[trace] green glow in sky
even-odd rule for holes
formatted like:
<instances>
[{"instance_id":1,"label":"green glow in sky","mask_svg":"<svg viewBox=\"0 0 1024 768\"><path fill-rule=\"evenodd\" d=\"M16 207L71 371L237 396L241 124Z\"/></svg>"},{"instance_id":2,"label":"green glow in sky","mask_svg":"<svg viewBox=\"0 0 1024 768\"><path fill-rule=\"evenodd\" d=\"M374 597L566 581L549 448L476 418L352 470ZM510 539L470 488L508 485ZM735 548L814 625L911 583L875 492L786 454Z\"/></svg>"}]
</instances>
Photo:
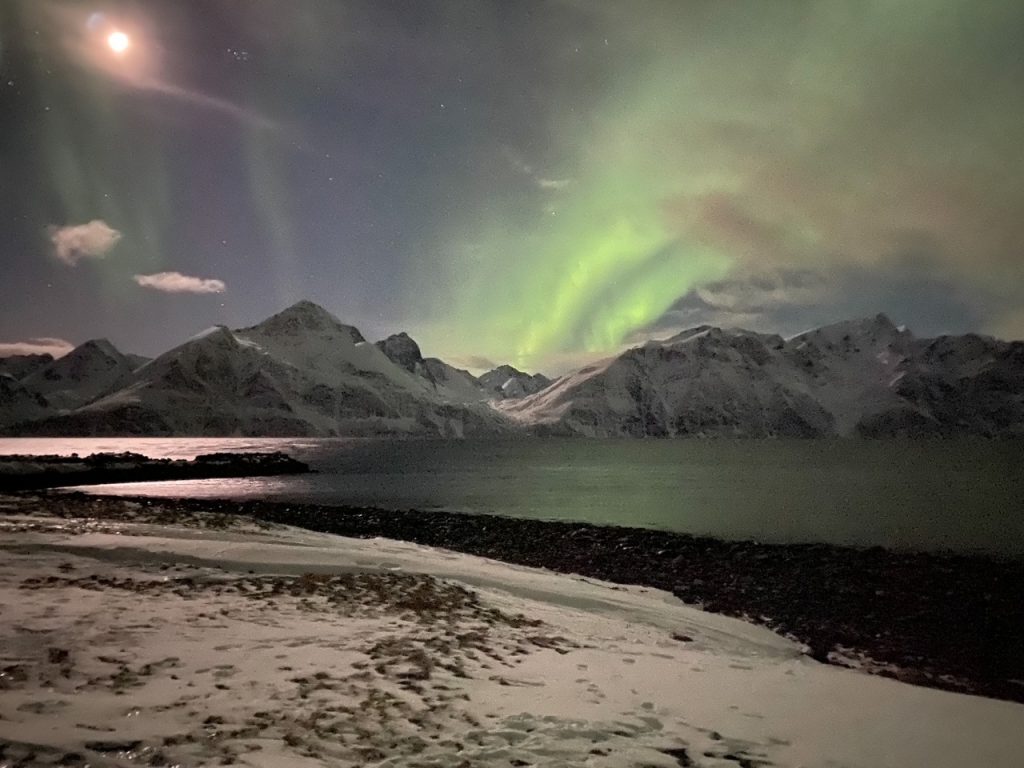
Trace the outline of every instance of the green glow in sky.
<instances>
[{"instance_id":1,"label":"green glow in sky","mask_svg":"<svg viewBox=\"0 0 1024 768\"><path fill-rule=\"evenodd\" d=\"M583 110L553 98L538 119L539 147L512 147L513 163L522 171L522 188L467 202L423 270L444 275L420 277L434 323L422 337L433 353L455 357L470 349L490 359L554 371L641 340L678 298L715 280L755 278L777 269L832 271L844 265L881 272L901 258L947 261L956 272L968 261L983 260L991 269L970 268L971 280L1013 284L1019 279L1019 259L982 224L991 216L1007 220L1004 201L1020 198L1020 176L993 170L1020 151L1009 144L1022 94L1006 64L1005 8L966 15L962 1L931 3L712 4L663 6L680 11L671 23L657 14L640 23L630 4L591 6L603 31L566 51L565 72L571 72L576 49L621 57L590 80L597 98Z\"/></svg>"},{"instance_id":2,"label":"green glow in sky","mask_svg":"<svg viewBox=\"0 0 1024 768\"><path fill-rule=\"evenodd\" d=\"M27 287L0 304L0 321L12 340L41 336L110 336L125 348L154 355L211 324L248 325L300 299L315 300L374 340L404 329L428 354L471 368L504 363L553 375L649 339L705 323L786 332L881 310L928 334L975 330L1016 339L1024 333L1022 238L1024 73L1018 34L1024 14L1020 0L872 0L840 2L697 1L508 3L503 1L407 3L249 0L242 14L236 1L76 3L60 0L2 0L0 12L0 167L13 182L1 188L0 249L11 281ZM96 220L122 235L115 249L73 267L56 258L49 233ZM156 295L132 276L170 270L226 283L226 293ZM124 56L112 56L102 23L127 30L133 46Z\"/></svg>"},{"instance_id":3,"label":"green glow in sky","mask_svg":"<svg viewBox=\"0 0 1024 768\"><path fill-rule=\"evenodd\" d=\"M616 351L637 330L661 316L680 296L702 283L724 277L733 262L729 255L691 238L673 215L671 203L708 185L708 173L686 175L678 158L661 154L649 138L667 123L675 106L663 98L677 89L670 83L653 80L636 89L624 81L619 103L601 107L616 113L616 119L582 123L571 116L550 129L562 155L573 158L555 180L527 165L522 183L533 186L525 206L520 195L513 202L477 209L454 229L443 259L449 260L449 291L434 310L445 319L424 336L429 347L458 356L459 350L472 349L489 358L531 368L558 368L576 360Z\"/></svg>"},{"instance_id":4,"label":"green glow in sky","mask_svg":"<svg viewBox=\"0 0 1024 768\"><path fill-rule=\"evenodd\" d=\"M469 273L454 298L454 327L466 330L484 354L513 359L517 365L535 365L543 358L581 350L590 353L606 352L618 346L629 332L660 315L673 301L699 281L722 275L727 262L720 256L689 248L666 228L653 201L619 199L619 185L613 182L609 189L597 189L598 194L570 193L564 203L554 206L532 232L494 231L491 239L460 263Z\"/></svg>"}]
</instances>

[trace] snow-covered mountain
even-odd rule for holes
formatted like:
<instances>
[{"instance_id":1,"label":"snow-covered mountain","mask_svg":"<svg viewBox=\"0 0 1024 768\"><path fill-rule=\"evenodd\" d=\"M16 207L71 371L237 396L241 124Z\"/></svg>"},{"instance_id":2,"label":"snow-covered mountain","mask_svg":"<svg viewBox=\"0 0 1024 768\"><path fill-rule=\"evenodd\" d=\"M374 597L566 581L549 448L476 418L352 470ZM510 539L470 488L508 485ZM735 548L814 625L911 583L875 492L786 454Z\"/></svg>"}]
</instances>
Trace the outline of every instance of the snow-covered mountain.
<instances>
[{"instance_id":1,"label":"snow-covered mountain","mask_svg":"<svg viewBox=\"0 0 1024 768\"><path fill-rule=\"evenodd\" d=\"M485 391L493 397L508 398L520 398L540 391L551 384L551 380L541 374L531 374L525 373L509 365L502 365L481 375L479 381Z\"/></svg>"},{"instance_id":2,"label":"snow-covered mountain","mask_svg":"<svg viewBox=\"0 0 1024 768\"><path fill-rule=\"evenodd\" d=\"M300 302L257 325L234 331L222 326L209 329L135 370L118 388L69 413L18 427L19 431L50 434L315 435L411 434L457 436L500 433L508 428L506 419L482 403L463 403L395 363L354 329L311 302Z\"/></svg>"},{"instance_id":3,"label":"snow-covered mountain","mask_svg":"<svg viewBox=\"0 0 1024 768\"><path fill-rule=\"evenodd\" d=\"M0 372L0 424L13 423L20 421L42 418L52 412L48 402L43 396L28 389L14 377L6 373Z\"/></svg>"},{"instance_id":4,"label":"snow-covered mountain","mask_svg":"<svg viewBox=\"0 0 1024 768\"><path fill-rule=\"evenodd\" d=\"M0 375L7 375L14 379L19 380L48 365L55 360L51 354L27 354L25 355L16 355L5 357L0 357Z\"/></svg>"},{"instance_id":5,"label":"snow-covered mountain","mask_svg":"<svg viewBox=\"0 0 1024 768\"><path fill-rule=\"evenodd\" d=\"M553 381L502 365L478 378L437 358L424 358L417 343L404 332L372 344L359 331L313 303L301 302L254 326L236 330L216 326L143 365L104 341L89 342L17 379L0 371L0 423L11 434L354 435L472 436L521 432L556 435L754 437L1024 435L1024 342L1006 342L974 334L919 340L883 315L831 325L786 339L777 335L701 326L660 341L651 341Z\"/></svg>"},{"instance_id":6,"label":"snow-covered mountain","mask_svg":"<svg viewBox=\"0 0 1024 768\"><path fill-rule=\"evenodd\" d=\"M77 347L66 355L31 373L20 381L26 389L43 396L53 408L66 410L73 409L90 402L125 383L136 367L135 361L119 351L106 339L89 340Z\"/></svg>"},{"instance_id":7,"label":"snow-covered mountain","mask_svg":"<svg viewBox=\"0 0 1024 768\"><path fill-rule=\"evenodd\" d=\"M424 358L418 345L407 333L401 332L376 342L376 346L393 362L405 370L429 383L440 395L453 402L473 403L487 401L487 396L477 379L467 371L450 365L437 358Z\"/></svg>"},{"instance_id":8,"label":"snow-covered mountain","mask_svg":"<svg viewBox=\"0 0 1024 768\"><path fill-rule=\"evenodd\" d=\"M838 323L784 340L781 336L701 326L661 341L651 341L564 377L536 394L495 406L514 419L538 433L595 436L719 436L752 437L1024 435L1024 344L972 335L919 340L906 330L898 328L883 314L872 318Z\"/></svg>"},{"instance_id":9,"label":"snow-covered mountain","mask_svg":"<svg viewBox=\"0 0 1024 768\"><path fill-rule=\"evenodd\" d=\"M539 391L550 384L551 380L540 374L530 374L520 371L509 365L502 365L477 377L465 370L454 367L437 358L423 358L418 344L406 333L402 332L377 342L377 346L394 362L409 371L427 380L441 392L458 401L473 402L507 398L519 398Z\"/></svg>"}]
</instances>

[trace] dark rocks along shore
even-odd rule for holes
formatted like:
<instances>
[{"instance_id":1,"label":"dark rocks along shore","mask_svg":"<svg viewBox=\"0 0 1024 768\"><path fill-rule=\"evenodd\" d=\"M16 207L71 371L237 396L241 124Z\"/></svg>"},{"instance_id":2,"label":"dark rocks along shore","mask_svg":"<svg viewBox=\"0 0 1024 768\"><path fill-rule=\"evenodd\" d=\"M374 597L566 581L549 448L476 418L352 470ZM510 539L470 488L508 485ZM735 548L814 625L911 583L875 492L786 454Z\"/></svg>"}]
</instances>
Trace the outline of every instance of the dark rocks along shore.
<instances>
[{"instance_id":1,"label":"dark rocks along shore","mask_svg":"<svg viewBox=\"0 0 1024 768\"><path fill-rule=\"evenodd\" d=\"M247 453L216 453L201 455L193 459L155 459L137 453L124 452L120 453L96 453L86 457L49 455L0 455L0 491L13 491L77 485L129 482L153 482L157 481L296 474L311 472L309 466L292 458L283 452Z\"/></svg>"},{"instance_id":2,"label":"dark rocks along shore","mask_svg":"<svg viewBox=\"0 0 1024 768\"><path fill-rule=\"evenodd\" d=\"M744 618L801 641L819 661L853 666L915 684L1024 702L1024 599L1024 560L975 555L905 552L814 544L765 544L748 541L726 541L653 530L439 512L404 511L267 502L135 498L135 502L181 514L206 513L236 515L350 537L386 537L625 584L644 585L670 591L685 602L713 612ZM60 505L97 515L96 497L62 494Z\"/></svg>"}]
</instances>

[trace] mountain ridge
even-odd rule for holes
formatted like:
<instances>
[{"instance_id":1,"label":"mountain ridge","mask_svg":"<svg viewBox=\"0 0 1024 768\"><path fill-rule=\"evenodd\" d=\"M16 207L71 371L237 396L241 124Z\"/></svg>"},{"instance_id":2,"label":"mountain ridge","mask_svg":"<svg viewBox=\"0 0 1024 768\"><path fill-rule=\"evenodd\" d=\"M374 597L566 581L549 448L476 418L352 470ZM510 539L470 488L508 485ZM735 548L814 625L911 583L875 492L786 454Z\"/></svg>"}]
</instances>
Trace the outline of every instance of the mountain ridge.
<instances>
[{"instance_id":1,"label":"mountain ridge","mask_svg":"<svg viewBox=\"0 0 1024 768\"><path fill-rule=\"evenodd\" d=\"M457 437L521 434L599 437L827 437L1024 436L1024 342L1007 342L976 334L921 339L883 314L829 324L791 337L704 325L640 344L552 380L503 364L479 376L423 354L417 342L405 331L370 344L359 330L310 301L301 301L252 326L236 329L216 325L151 360L121 353L107 340L90 340L58 360L17 360L1 370L0 427L8 434L272 435L279 436L384 435ZM19 378L10 371L29 371Z\"/></svg>"},{"instance_id":2,"label":"mountain ridge","mask_svg":"<svg viewBox=\"0 0 1024 768\"><path fill-rule=\"evenodd\" d=\"M1024 436L1024 344L971 334L920 340L883 315L839 322L790 337L702 325L661 340L652 340L570 374L539 393L496 406L529 430L543 434L601 437L829 437Z\"/></svg>"}]
</instances>

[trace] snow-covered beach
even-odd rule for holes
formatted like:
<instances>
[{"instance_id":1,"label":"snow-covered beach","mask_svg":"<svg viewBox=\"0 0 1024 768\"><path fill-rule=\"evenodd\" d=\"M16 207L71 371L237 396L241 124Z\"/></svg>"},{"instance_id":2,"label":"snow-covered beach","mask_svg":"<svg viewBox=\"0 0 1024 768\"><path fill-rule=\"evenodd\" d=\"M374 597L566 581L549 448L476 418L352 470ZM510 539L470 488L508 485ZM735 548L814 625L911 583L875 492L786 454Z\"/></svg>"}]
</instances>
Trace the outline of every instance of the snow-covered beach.
<instances>
[{"instance_id":1,"label":"snow-covered beach","mask_svg":"<svg viewBox=\"0 0 1024 768\"><path fill-rule=\"evenodd\" d=\"M817 663L795 643L760 627L685 606L668 593L562 575L386 539L358 540L199 512L188 514L125 502L120 519L54 517L36 497L3 498L0 582L0 760L9 765L490 766L1017 766L1024 747L1024 705L928 689Z\"/></svg>"},{"instance_id":2,"label":"snow-covered beach","mask_svg":"<svg viewBox=\"0 0 1024 768\"><path fill-rule=\"evenodd\" d=\"M1024 605L1019 598L1024 576L1024 559L983 553L932 552L794 542L788 544L694 536L686 533L622 526L419 509L392 509L280 501L136 496L137 511L128 515L122 503L137 485L96 486L86 494L74 491L49 494L42 503L53 516L130 521L141 514L162 522L252 519L345 537L392 539L624 585L646 586L670 592L686 604L758 624L799 642L818 660L854 667L907 682L1024 703L1024 655L1020 651L1020 626L1024 626Z\"/></svg>"}]
</instances>

